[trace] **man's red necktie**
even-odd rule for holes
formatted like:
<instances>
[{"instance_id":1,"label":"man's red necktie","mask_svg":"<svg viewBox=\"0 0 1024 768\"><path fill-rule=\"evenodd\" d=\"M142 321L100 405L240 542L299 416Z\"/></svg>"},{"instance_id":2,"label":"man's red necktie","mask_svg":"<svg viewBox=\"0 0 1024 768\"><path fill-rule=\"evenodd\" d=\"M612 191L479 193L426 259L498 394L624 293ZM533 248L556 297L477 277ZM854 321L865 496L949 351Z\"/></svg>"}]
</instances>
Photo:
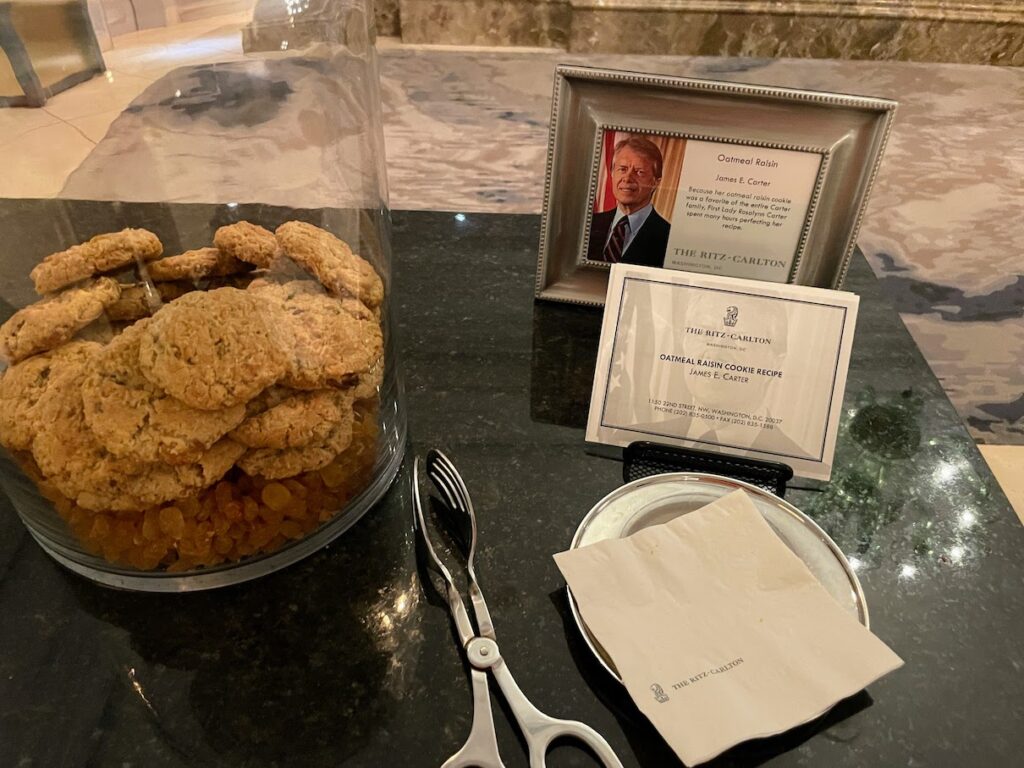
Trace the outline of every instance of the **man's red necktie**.
<instances>
[{"instance_id":1,"label":"man's red necktie","mask_svg":"<svg viewBox=\"0 0 1024 768\"><path fill-rule=\"evenodd\" d=\"M616 224L612 231L611 236L603 252L604 261L610 263L617 263L621 261L624 250L625 241L630 228L629 221L627 216L623 216Z\"/></svg>"}]
</instances>

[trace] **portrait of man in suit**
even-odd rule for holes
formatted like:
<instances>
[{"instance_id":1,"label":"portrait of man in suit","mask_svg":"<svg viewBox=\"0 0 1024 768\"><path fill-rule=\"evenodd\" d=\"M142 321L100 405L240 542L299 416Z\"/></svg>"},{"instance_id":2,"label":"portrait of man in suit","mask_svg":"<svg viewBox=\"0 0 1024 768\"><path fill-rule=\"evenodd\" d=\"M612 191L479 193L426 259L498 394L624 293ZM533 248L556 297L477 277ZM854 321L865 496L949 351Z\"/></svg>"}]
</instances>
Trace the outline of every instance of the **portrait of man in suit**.
<instances>
[{"instance_id":1,"label":"portrait of man in suit","mask_svg":"<svg viewBox=\"0 0 1024 768\"><path fill-rule=\"evenodd\" d=\"M610 165L610 188L616 204L612 209L592 213L587 258L592 261L611 263L623 262L648 266L663 267L671 224L654 209L653 197L661 182L664 162L662 152L654 142L641 136L632 135L615 142Z\"/></svg>"}]
</instances>

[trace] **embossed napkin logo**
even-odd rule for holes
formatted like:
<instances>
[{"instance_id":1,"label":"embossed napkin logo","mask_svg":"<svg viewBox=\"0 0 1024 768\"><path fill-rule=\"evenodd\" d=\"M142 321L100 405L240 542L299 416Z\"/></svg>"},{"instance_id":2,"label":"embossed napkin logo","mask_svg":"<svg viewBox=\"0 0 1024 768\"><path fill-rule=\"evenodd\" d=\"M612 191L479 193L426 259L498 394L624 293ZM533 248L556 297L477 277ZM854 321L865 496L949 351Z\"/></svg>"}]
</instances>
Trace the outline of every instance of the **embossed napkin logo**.
<instances>
[{"instance_id":1,"label":"embossed napkin logo","mask_svg":"<svg viewBox=\"0 0 1024 768\"><path fill-rule=\"evenodd\" d=\"M673 690L679 690L701 682L713 676L722 674L730 671L744 662L743 658L738 658L718 667L701 672L693 675L672 685Z\"/></svg>"},{"instance_id":2,"label":"embossed napkin logo","mask_svg":"<svg viewBox=\"0 0 1024 768\"><path fill-rule=\"evenodd\" d=\"M658 683L653 683L650 687L657 702L664 703L669 701L669 697Z\"/></svg>"},{"instance_id":3,"label":"embossed napkin logo","mask_svg":"<svg viewBox=\"0 0 1024 768\"><path fill-rule=\"evenodd\" d=\"M727 307L723 321L725 326L730 327L735 327L738 319L738 308L734 306Z\"/></svg>"}]
</instances>

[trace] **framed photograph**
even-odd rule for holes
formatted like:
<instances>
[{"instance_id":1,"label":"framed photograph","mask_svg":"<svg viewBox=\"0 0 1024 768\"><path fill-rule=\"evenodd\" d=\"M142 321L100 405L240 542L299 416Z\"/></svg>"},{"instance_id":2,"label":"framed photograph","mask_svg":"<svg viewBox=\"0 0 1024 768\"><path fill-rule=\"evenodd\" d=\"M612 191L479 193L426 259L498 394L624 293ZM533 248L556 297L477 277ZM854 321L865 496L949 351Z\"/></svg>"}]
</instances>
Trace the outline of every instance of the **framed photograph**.
<instances>
[{"instance_id":1,"label":"framed photograph","mask_svg":"<svg viewBox=\"0 0 1024 768\"><path fill-rule=\"evenodd\" d=\"M896 103L882 99L559 65L556 69L536 292L538 298L602 306L611 264L619 262L694 272L828 288L840 288L856 242L856 234L891 126Z\"/></svg>"}]
</instances>

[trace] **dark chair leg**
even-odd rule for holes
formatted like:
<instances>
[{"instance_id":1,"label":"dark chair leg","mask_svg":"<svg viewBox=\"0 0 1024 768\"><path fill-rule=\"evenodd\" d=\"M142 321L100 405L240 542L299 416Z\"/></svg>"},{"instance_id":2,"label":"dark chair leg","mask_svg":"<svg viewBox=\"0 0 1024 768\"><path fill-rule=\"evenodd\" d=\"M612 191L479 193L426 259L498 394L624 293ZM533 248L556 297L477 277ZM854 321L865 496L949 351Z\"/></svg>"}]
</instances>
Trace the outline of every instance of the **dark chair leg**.
<instances>
[{"instance_id":1,"label":"dark chair leg","mask_svg":"<svg viewBox=\"0 0 1024 768\"><path fill-rule=\"evenodd\" d=\"M11 17L9 4L0 4L0 49L7 55L17 80L25 95L27 106L40 107L46 104L46 94L33 67L27 51L22 41L15 31Z\"/></svg>"}]
</instances>

